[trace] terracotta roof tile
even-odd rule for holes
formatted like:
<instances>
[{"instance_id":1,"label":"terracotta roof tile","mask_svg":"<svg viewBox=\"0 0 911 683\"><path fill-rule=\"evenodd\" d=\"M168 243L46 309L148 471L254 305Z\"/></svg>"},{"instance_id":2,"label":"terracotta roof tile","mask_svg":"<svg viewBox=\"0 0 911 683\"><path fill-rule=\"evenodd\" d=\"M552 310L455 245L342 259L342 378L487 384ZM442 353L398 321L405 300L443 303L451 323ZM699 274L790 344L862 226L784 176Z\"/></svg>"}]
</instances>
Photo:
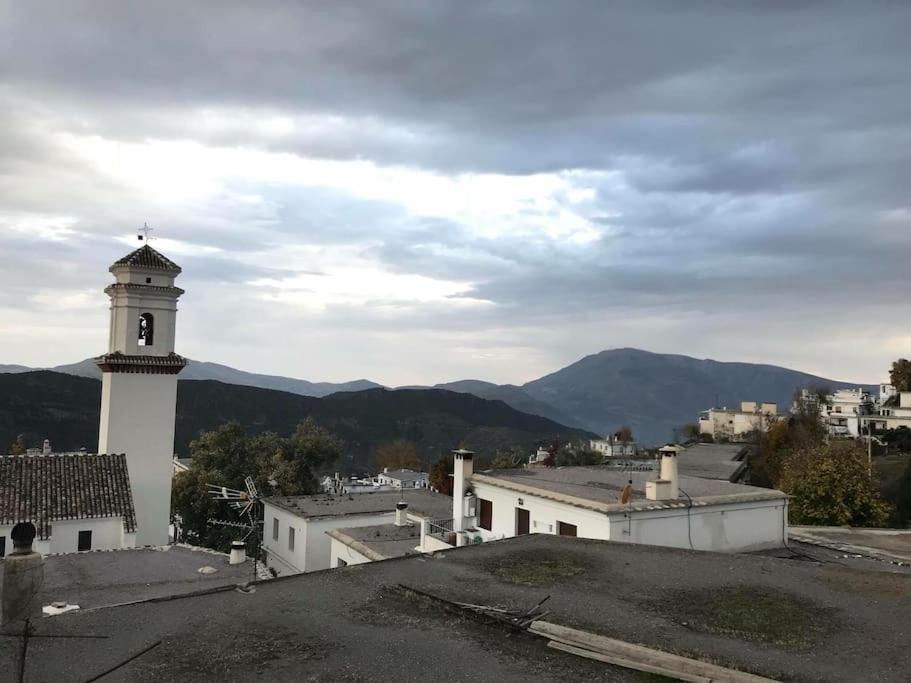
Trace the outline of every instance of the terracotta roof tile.
<instances>
[{"instance_id":1,"label":"terracotta roof tile","mask_svg":"<svg viewBox=\"0 0 911 683\"><path fill-rule=\"evenodd\" d=\"M136 532L136 523L126 459L124 454L90 454L77 453L33 456L0 456L0 524L7 525L29 520L35 524L40 538L49 538L50 526L56 521L105 517L122 517L125 533Z\"/></svg>"},{"instance_id":2,"label":"terracotta roof tile","mask_svg":"<svg viewBox=\"0 0 911 683\"><path fill-rule=\"evenodd\" d=\"M155 270L162 270L175 273L180 273L181 269L178 265L146 244L116 261L112 267L121 266L133 266Z\"/></svg>"}]
</instances>

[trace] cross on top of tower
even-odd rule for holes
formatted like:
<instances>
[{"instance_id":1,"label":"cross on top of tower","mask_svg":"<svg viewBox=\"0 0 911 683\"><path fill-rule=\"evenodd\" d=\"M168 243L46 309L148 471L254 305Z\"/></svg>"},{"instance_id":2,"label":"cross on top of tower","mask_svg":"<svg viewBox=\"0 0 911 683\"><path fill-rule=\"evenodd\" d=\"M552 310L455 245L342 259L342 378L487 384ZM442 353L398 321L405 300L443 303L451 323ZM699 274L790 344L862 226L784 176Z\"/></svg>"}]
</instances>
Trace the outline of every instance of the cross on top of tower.
<instances>
[{"instance_id":1,"label":"cross on top of tower","mask_svg":"<svg viewBox=\"0 0 911 683\"><path fill-rule=\"evenodd\" d=\"M144 222L143 227L138 231L144 234L138 235L138 240L148 242L150 239L150 233L154 230L148 226L146 221Z\"/></svg>"}]
</instances>

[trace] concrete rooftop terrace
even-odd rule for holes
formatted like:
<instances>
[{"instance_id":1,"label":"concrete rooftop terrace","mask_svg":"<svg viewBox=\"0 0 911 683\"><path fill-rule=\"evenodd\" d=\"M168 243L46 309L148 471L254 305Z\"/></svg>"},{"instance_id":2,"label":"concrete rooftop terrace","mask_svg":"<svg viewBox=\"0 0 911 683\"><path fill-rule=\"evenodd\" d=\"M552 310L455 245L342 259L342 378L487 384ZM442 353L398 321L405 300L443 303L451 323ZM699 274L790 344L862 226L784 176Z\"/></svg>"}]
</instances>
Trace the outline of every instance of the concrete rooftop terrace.
<instances>
[{"instance_id":1,"label":"concrete rooftop terrace","mask_svg":"<svg viewBox=\"0 0 911 683\"><path fill-rule=\"evenodd\" d=\"M625 511L628 506L619 504L621 491L628 481L632 480L633 494L631 500L634 509L648 507L674 505L674 501L648 501L645 496L646 481L658 478L658 473L649 471L643 472L619 470L610 466L575 466L571 467L531 467L523 469L493 470L474 474L473 479L480 482L500 485L518 491L533 493L537 490L546 494L555 494L554 499L568 496L581 501L589 501L593 509ZM678 476L680 489L691 497L695 504L704 504L785 498L786 494L775 490L732 483L727 481L682 475ZM686 495L677 500L687 504Z\"/></svg>"},{"instance_id":2,"label":"concrete rooftop terrace","mask_svg":"<svg viewBox=\"0 0 911 683\"><path fill-rule=\"evenodd\" d=\"M745 446L741 444L694 444L678 454L678 467L681 474L689 476L732 481L746 468Z\"/></svg>"},{"instance_id":3,"label":"concrete rooftop terrace","mask_svg":"<svg viewBox=\"0 0 911 683\"><path fill-rule=\"evenodd\" d=\"M422 515L436 519L452 517L452 497L424 489L398 489L390 491L381 491L345 494L322 494L302 496L278 497L266 498L265 502L303 517L334 517L332 516L393 512L398 502L403 500L409 504L408 512Z\"/></svg>"},{"instance_id":4,"label":"concrete rooftop terrace","mask_svg":"<svg viewBox=\"0 0 911 683\"><path fill-rule=\"evenodd\" d=\"M35 621L36 634L99 635L104 639L34 638L29 642L25 681L83 681L123 663L104 680L192 681L251 678L274 681L309 680L456 680L460 681L565 680L643 681L641 674L548 649L545 640L447 612L439 604L401 586L455 601L509 608L530 608L548 595L546 620L790 681L906 681L910 663L907 643L911 630L911 576L898 572L857 570L840 564L750 555L727 555L542 535L534 535L435 553L288 577L256 584L254 593L234 590L65 615ZM0 638L0 660L13 663L21 650L18 638Z\"/></svg>"},{"instance_id":5,"label":"concrete rooftop terrace","mask_svg":"<svg viewBox=\"0 0 911 683\"><path fill-rule=\"evenodd\" d=\"M357 527L333 530L327 532L330 536L374 560L387 559L417 553L416 547L421 545L420 526L415 524L403 526L391 524L364 527Z\"/></svg>"}]
</instances>

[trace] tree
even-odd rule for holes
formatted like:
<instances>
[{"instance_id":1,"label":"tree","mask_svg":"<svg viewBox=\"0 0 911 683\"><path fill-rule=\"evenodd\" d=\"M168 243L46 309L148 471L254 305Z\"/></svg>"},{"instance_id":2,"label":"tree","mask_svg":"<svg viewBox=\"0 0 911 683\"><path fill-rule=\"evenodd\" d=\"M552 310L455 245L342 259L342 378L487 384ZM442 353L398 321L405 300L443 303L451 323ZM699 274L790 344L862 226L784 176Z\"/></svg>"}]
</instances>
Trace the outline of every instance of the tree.
<instances>
[{"instance_id":1,"label":"tree","mask_svg":"<svg viewBox=\"0 0 911 683\"><path fill-rule=\"evenodd\" d=\"M376 449L374 459L376 465L381 471L385 468L392 470L408 469L421 470L423 466L419 457L417 448L414 442L404 439L398 439L381 445Z\"/></svg>"},{"instance_id":2,"label":"tree","mask_svg":"<svg viewBox=\"0 0 911 683\"><path fill-rule=\"evenodd\" d=\"M554 456L554 464L559 467L570 466L587 466L601 464L604 459L603 454L586 447L564 447L559 449Z\"/></svg>"},{"instance_id":3,"label":"tree","mask_svg":"<svg viewBox=\"0 0 911 683\"><path fill-rule=\"evenodd\" d=\"M430 471L429 478L431 487L438 492L449 496L453 495L453 487L454 485L452 476L453 470L453 461L449 456L444 456L434 464Z\"/></svg>"},{"instance_id":4,"label":"tree","mask_svg":"<svg viewBox=\"0 0 911 683\"><path fill-rule=\"evenodd\" d=\"M615 439L624 442L630 442L634 441L634 437L631 428L627 425L623 425L614 435Z\"/></svg>"},{"instance_id":5,"label":"tree","mask_svg":"<svg viewBox=\"0 0 911 683\"><path fill-rule=\"evenodd\" d=\"M890 374L890 382L898 392L906 392L911 391L911 363L908 359L900 358L892 363Z\"/></svg>"},{"instance_id":6,"label":"tree","mask_svg":"<svg viewBox=\"0 0 911 683\"><path fill-rule=\"evenodd\" d=\"M871 527L882 526L887 524L892 508L881 499L876 483L870 473L864 449L854 442L843 441L793 451L782 469L781 489L792 496L789 506L789 521L794 524Z\"/></svg>"},{"instance_id":7,"label":"tree","mask_svg":"<svg viewBox=\"0 0 911 683\"><path fill-rule=\"evenodd\" d=\"M784 465L794 452L812 449L823 444L825 437L825 428L820 422L816 413L810 408L808 411L801 411L787 420L778 420L769 425L768 430L758 435L758 448L756 453L750 457L751 484L779 489Z\"/></svg>"},{"instance_id":8,"label":"tree","mask_svg":"<svg viewBox=\"0 0 911 683\"><path fill-rule=\"evenodd\" d=\"M9 454L12 455L25 455L27 448L25 443L24 434L19 434L16 439L10 447Z\"/></svg>"},{"instance_id":9,"label":"tree","mask_svg":"<svg viewBox=\"0 0 911 683\"><path fill-rule=\"evenodd\" d=\"M236 532L224 527L210 524L208 520L215 518L230 521L241 521L233 510L224 504L211 500L207 490L208 485L226 486L243 490L245 477L251 476L260 492L269 495L299 495L317 492L317 472L327 467L340 456L341 446L335 437L309 418L299 424L294 434L285 438L271 432L253 436L247 435L238 423L229 423L203 434L190 444L192 459L190 469L175 476L172 491L172 512L181 521L182 539L202 546L225 550Z\"/></svg>"},{"instance_id":10,"label":"tree","mask_svg":"<svg viewBox=\"0 0 911 683\"><path fill-rule=\"evenodd\" d=\"M698 423L687 423L681 426L681 430L684 438L688 441L696 441L700 439L701 431Z\"/></svg>"}]
</instances>

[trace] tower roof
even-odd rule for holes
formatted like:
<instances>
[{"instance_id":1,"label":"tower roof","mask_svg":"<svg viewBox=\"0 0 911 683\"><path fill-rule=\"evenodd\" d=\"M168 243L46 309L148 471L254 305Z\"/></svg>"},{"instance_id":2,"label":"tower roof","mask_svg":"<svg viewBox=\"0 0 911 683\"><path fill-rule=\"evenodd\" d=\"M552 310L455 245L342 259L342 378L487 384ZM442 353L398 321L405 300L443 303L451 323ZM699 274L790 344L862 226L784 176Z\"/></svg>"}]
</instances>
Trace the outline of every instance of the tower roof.
<instances>
[{"instance_id":1,"label":"tower roof","mask_svg":"<svg viewBox=\"0 0 911 683\"><path fill-rule=\"evenodd\" d=\"M173 273L180 273L181 269L178 265L151 247L147 243L141 247L137 249L118 260L113 264L112 268L120 266L132 266L146 269L167 271Z\"/></svg>"}]
</instances>

